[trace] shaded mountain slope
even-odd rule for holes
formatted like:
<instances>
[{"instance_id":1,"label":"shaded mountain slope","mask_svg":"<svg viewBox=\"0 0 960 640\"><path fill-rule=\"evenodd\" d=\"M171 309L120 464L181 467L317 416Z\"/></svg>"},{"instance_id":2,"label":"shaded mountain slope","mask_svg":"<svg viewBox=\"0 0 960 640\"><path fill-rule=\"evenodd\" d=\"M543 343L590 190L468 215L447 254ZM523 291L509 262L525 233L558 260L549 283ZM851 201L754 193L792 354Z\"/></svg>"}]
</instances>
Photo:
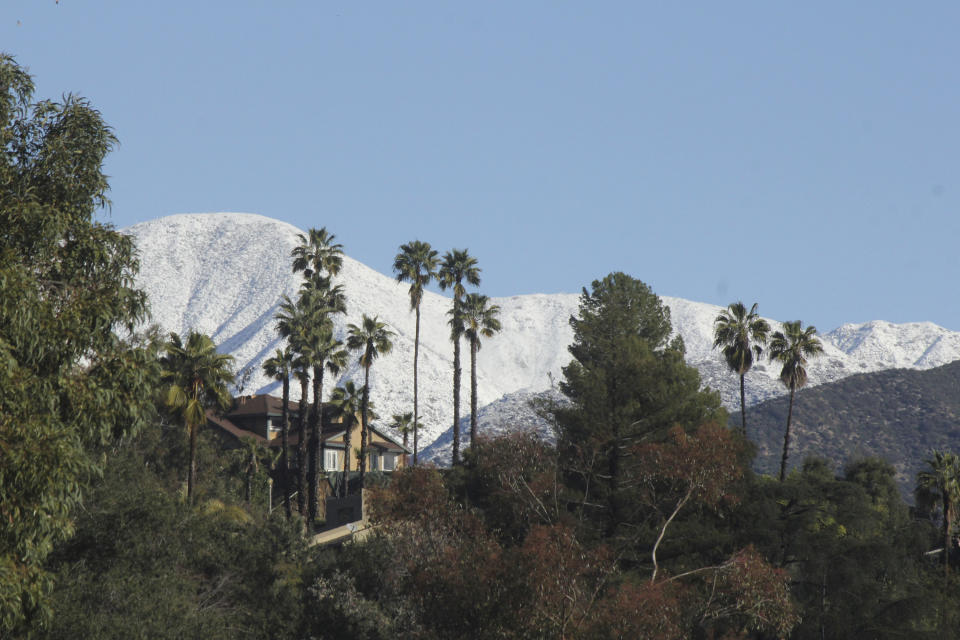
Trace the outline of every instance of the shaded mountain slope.
<instances>
[{"instance_id":1,"label":"shaded mountain slope","mask_svg":"<svg viewBox=\"0 0 960 640\"><path fill-rule=\"evenodd\" d=\"M839 381L800 390L795 396L789 466L795 469L808 455L831 459L840 468L849 460L868 456L884 458L896 467L901 488L908 494L913 488L916 475L933 448L960 451L960 361L925 371L898 369L850 376ZM758 446L756 468L766 473L774 474L778 471L789 399L782 397L768 400L748 409L748 433ZM739 412L731 418L731 424L739 425Z\"/></svg>"}]
</instances>

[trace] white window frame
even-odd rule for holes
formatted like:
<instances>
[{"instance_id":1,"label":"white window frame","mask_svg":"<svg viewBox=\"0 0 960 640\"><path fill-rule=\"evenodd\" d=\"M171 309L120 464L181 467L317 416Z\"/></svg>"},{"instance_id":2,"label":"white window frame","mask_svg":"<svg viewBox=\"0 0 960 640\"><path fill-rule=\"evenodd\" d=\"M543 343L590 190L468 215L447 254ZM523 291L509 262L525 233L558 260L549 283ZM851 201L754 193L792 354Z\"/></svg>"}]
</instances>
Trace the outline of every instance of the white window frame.
<instances>
[{"instance_id":1,"label":"white window frame","mask_svg":"<svg viewBox=\"0 0 960 640\"><path fill-rule=\"evenodd\" d=\"M342 471L343 469L341 451L337 449L325 449L324 454L324 469L328 471ZM331 465L331 458L333 462Z\"/></svg>"}]
</instances>

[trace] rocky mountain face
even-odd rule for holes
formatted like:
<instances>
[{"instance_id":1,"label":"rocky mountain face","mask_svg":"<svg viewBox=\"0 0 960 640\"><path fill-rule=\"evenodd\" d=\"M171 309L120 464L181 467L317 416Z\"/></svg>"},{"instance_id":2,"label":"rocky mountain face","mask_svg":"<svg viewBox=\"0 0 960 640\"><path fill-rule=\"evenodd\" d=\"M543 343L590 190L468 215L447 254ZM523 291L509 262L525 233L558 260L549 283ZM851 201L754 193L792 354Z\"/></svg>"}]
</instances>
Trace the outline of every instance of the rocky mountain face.
<instances>
[{"instance_id":1,"label":"rocky mountain face","mask_svg":"<svg viewBox=\"0 0 960 640\"><path fill-rule=\"evenodd\" d=\"M260 366L281 344L273 320L284 294L295 297L301 279L291 271L290 252L298 243L297 234L304 232L286 223L253 214L180 214L138 224L123 230L136 238L142 262L138 285L150 295L153 319L163 330L184 333L192 328L210 334L221 350L235 355L238 372L249 372L245 393L279 393L279 384L265 377ZM578 294L532 294L492 299L501 309L502 333L485 341L478 357L478 393L480 406L505 425L519 419L520 403L513 400L550 389L561 377L561 369L570 359L566 348L573 338L568 319L578 311ZM960 359L960 334L929 323L894 324L879 321L844 326L822 335L826 353L810 365L810 387L852 375L894 368L928 369ZM383 423L394 413L412 410L412 370L414 322L406 286L347 257L336 282L345 286L349 312L337 322L337 336L344 338L347 324L359 322L362 314L376 315L395 332L393 352L377 361L371 371L371 396ZM420 365L421 449L438 439L452 424L452 347L446 322L450 298L425 291L422 306ZM721 307L677 298L662 297L671 310L674 330L685 339L688 362L699 369L705 384L718 390L728 408L739 409L738 379L728 371L712 345L713 322ZM747 396L751 404L782 395L776 366L763 362L747 376ZM466 355L461 405L465 414L469 407L469 361ZM362 370L354 363L340 378L362 381ZM336 219L325 224L335 234ZM570 283L573 290L590 283ZM328 380L327 393L335 386Z\"/></svg>"}]
</instances>

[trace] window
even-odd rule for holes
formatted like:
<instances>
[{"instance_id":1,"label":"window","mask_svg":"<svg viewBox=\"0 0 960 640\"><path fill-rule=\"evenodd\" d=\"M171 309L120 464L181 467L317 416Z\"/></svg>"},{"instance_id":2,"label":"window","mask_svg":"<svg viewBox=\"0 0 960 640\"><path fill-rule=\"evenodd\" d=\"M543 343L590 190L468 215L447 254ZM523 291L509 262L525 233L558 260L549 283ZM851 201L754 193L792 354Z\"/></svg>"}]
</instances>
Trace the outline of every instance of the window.
<instances>
[{"instance_id":1,"label":"window","mask_svg":"<svg viewBox=\"0 0 960 640\"><path fill-rule=\"evenodd\" d=\"M396 454L392 453L385 453L383 456L383 471L394 471L396 468Z\"/></svg>"},{"instance_id":2,"label":"window","mask_svg":"<svg viewBox=\"0 0 960 640\"><path fill-rule=\"evenodd\" d=\"M342 471L342 459L339 451L327 449L324 453L324 468L328 471Z\"/></svg>"},{"instance_id":3,"label":"window","mask_svg":"<svg viewBox=\"0 0 960 640\"><path fill-rule=\"evenodd\" d=\"M380 460L379 454L375 452L369 453L369 462L368 466L369 470L379 470L380 468L379 464Z\"/></svg>"}]
</instances>

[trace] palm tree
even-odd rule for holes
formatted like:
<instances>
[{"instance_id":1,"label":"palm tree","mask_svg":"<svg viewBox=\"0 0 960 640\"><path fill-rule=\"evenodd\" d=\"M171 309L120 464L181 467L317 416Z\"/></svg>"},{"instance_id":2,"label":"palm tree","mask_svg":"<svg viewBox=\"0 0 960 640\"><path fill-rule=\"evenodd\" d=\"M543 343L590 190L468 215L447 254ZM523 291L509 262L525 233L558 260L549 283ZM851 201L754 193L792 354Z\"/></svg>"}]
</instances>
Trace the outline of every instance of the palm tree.
<instances>
[{"instance_id":1,"label":"palm tree","mask_svg":"<svg viewBox=\"0 0 960 640\"><path fill-rule=\"evenodd\" d=\"M401 434L403 439L403 447L406 449L410 432L414 429L413 422L413 413L409 412L401 414L392 414L392 422L390 426Z\"/></svg>"},{"instance_id":2,"label":"palm tree","mask_svg":"<svg viewBox=\"0 0 960 640\"><path fill-rule=\"evenodd\" d=\"M291 255L294 259L292 266L294 273L301 272L305 280L309 280L317 276L322 276L324 272L332 276L337 275L342 267L343 249L342 244L334 243L335 235L330 233L324 227L319 229L310 228L306 236L298 233L300 244L292 250Z\"/></svg>"},{"instance_id":3,"label":"palm tree","mask_svg":"<svg viewBox=\"0 0 960 640\"><path fill-rule=\"evenodd\" d=\"M471 419L470 426L471 448L475 447L477 435L477 370L476 363L478 351L481 345L481 338L487 338L492 337L501 330L501 324L498 318L500 310L499 306L489 304L489 298L484 295L472 293L465 296L461 309L461 322L466 337L470 343L471 367Z\"/></svg>"},{"instance_id":4,"label":"palm tree","mask_svg":"<svg viewBox=\"0 0 960 640\"><path fill-rule=\"evenodd\" d=\"M163 379L169 383L166 404L172 411L180 416L189 435L190 462L187 487L187 499L192 503L196 479L196 460L198 428L205 423L207 409L227 410L232 402L228 389L234 378L231 368L234 360L232 356L217 353L215 344L207 335L191 330L185 344L177 333L171 333L165 348L165 355L162 359Z\"/></svg>"},{"instance_id":5,"label":"palm tree","mask_svg":"<svg viewBox=\"0 0 960 640\"><path fill-rule=\"evenodd\" d=\"M934 450L932 458L925 461L929 469L918 473L917 479L918 483L916 491L917 502L921 504L939 500L941 504L943 520L944 562L945 579L949 576L949 555L951 547L952 533L952 525L956 517L956 506L960 498L960 457L951 453L946 453Z\"/></svg>"},{"instance_id":6,"label":"palm tree","mask_svg":"<svg viewBox=\"0 0 960 640\"><path fill-rule=\"evenodd\" d=\"M282 382L281 434L281 452L280 457L281 489L283 493L284 507L287 520L291 515L291 511L289 495L289 464L288 460L289 438L289 412L290 378L293 371L294 355L289 347L276 350L274 356L266 360L263 365L265 373L272 378Z\"/></svg>"},{"instance_id":7,"label":"palm tree","mask_svg":"<svg viewBox=\"0 0 960 640\"><path fill-rule=\"evenodd\" d=\"M348 325L347 347L352 351L361 351L359 362L363 367L365 374L361 410L360 486L363 487L366 468L366 461L368 434L369 376L370 369L374 360L381 355L385 355L392 350L391 336L395 334L387 328L385 323L379 322L375 315L372 319L364 313L360 326L352 324Z\"/></svg>"},{"instance_id":8,"label":"palm tree","mask_svg":"<svg viewBox=\"0 0 960 640\"><path fill-rule=\"evenodd\" d=\"M310 415L310 445L309 460L310 476L308 494L308 522L313 525L318 513L321 490L321 481L323 477L323 467L322 448L323 380L325 370L336 376L347 365L348 353L342 349L343 343L334 338L332 324L327 318L319 324L314 326L307 336L306 346L313 370L313 403Z\"/></svg>"},{"instance_id":9,"label":"palm tree","mask_svg":"<svg viewBox=\"0 0 960 640\"><path fill-rule=\"evenodd\" d=\"M418 363L421 314L420 309L424 286L436 277L436 270L438 262L438 253L427 243L416 240L410 243L401 245L400 251L395 257L393 267L398 282L410 281L409 293L411 305L411 309L415 311L415 343L413 376L414 396L413 425L417 424L419 419L418 406ZM413 464L417 465L418 455L418 430L414 426L414 439Z\"/></svg>"},{"instance_id":10,"label":"palm tree","mask_svg":"<svg viewBox=\"0 0 960 640\"><path fill-rule=\"evenodd\" d=\"M303 305L292 301L288 296L284 295L280 307L280 311L274 316L277 320L277 329L281 336L287 338L294 357L292 364L293 374L300 383L300 396L298 408L297 425L298 436L297 451L298 470L297 477L297 501L298 511L302 516L307 517L307 441L308 395L312 363L311 356L308 352L308 338L312 320L309 310Z\"/></svg>"},{"instance_id":11,"label":"palm tree","mask_svg":"<svg viewBox=\"0 0 960 640\"><path fill-rule=\"evenodd\" d=\"M343 481L341 485L341 497L345 496L348 488L351 450L351 430L356 421L356 415L362 402L361 398L365 391L357 389L353 381L348 381L341 387L335 388L331 397L330 403L334 407L335 415L340 418L345 430L344 439Z\"/></svg>"},{"instance_id":12,"label":"palm tree","mask_svg":"<svg viewBox=\"0 0 960 640\"><path fill-rule=\"evenodd\" d=\"M790 391L789 405L779 479L784 481L787 462L790 437L790 429L795 391L805 386L807 379L807 357L815 357L823 352L822 344L816 336L816 328L812 325L803 330L801 321L783 322L783 331L777 331L772 334L769 347L769 360L782 363L780 380Z\"/></svg>"},{"instance_id":13,"label":"palm tree","mask_svg":"<svg viewBox=\"0 0 960 640\"><path fill-rule=\"evenodd\" d=\"M259 473L261 461L266 461L269 465L270 454L268 449L251 437L243 437L241 441L241 446L232 452L234 459L245 478L245 501L249 506L252 497L253 479Z\"/></svg>"},{"instance_id":14,"label":"palm tree","mask_svg":"<svg viewBox=\"0 0 960 640\"><path fill-rule=\"evenodd\" d=\"M722 347L722 353L730 370L739 375L742 423L743 433L746 437L745 395L745 375L751 369L755 358L759 359L763 351L762 345L767 343L770 325L757 314L757 303L753 304L748 313L742 301L731 304L717 316L714 322L714 348Z\"/></svg>"},{"instance_id":15,"label":"palm tree","mask_svg":"<svg viewBox=\"0 0 960 640\"><path fill-rule=\"evenodd\" d=\"M453 382L453 397L454 403L452 464L457 465L459 461L460 429L459 425L461 376L460 357L460 338L463 333L463 327L460 321L459 307L465 294L464 282L478 287L480 283L480 269L477 265L477 260L469 255L467 250L454 249L445 254L437 276L438 281L442 290L453 289L453 303L450 322L451 328L451 339L454 343Z\"/></svg>"}]
</instances>

